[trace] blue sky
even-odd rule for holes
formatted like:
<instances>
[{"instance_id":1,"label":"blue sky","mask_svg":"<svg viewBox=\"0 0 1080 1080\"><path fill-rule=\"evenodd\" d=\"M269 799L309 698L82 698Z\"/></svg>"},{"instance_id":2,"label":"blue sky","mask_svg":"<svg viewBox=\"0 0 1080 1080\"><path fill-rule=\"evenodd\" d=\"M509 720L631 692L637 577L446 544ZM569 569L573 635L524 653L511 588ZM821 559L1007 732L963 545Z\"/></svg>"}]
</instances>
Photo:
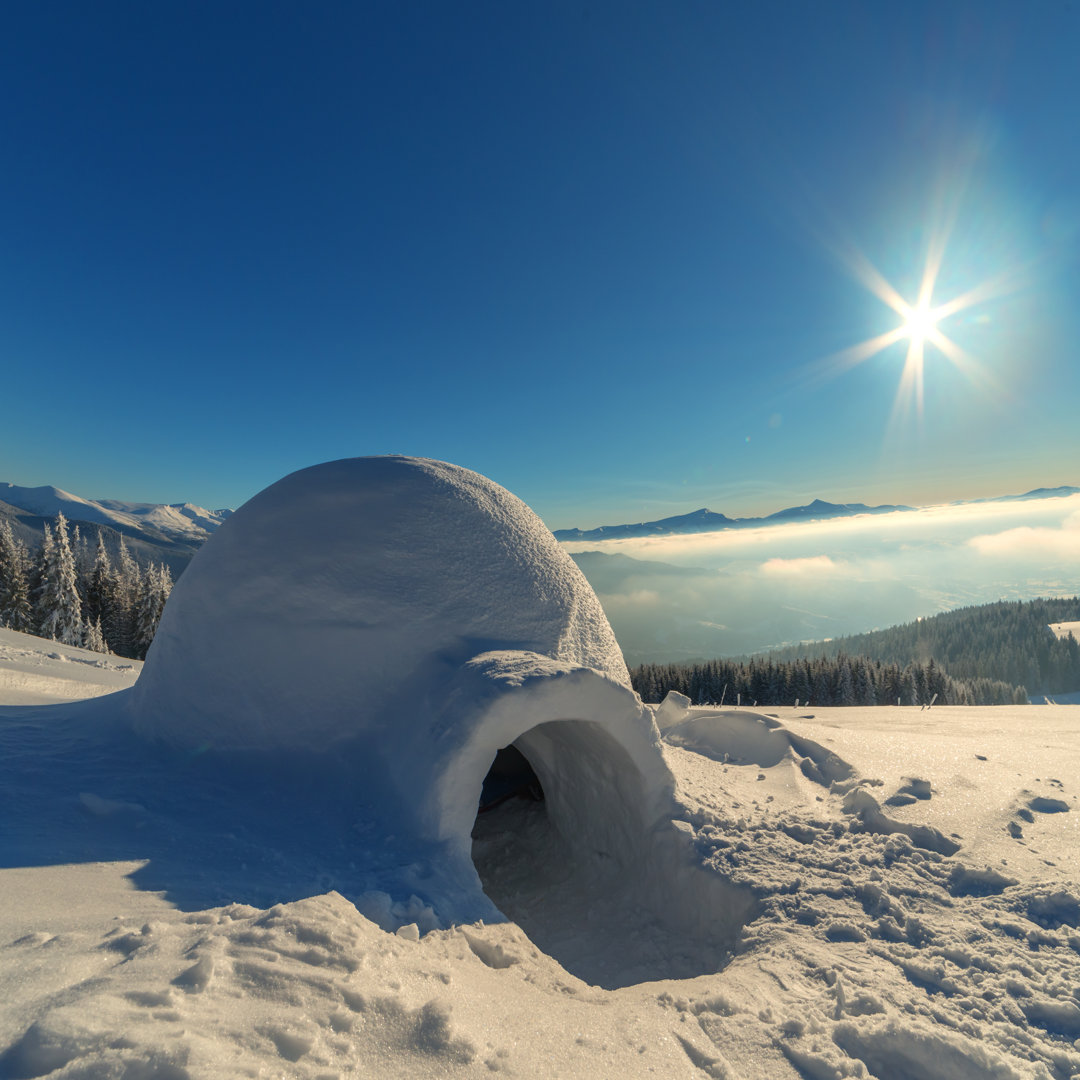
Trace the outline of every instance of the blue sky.
<instances>
[{"instance_id":1,"label":"blue sky","mask_svg":"<svg viewBox=\"0 0 1080 1080\"><path fill-rule=\"evenodd\" d=\"M1080 154L1076 117L1080 8L1063 3L406 3L117 3L8 5L0 34L0 352L4 377L0 481L55 485L85 496L235 506L285 473L325 459L393 452L439 457L483 471L527 500L553 528L655 518L705 505L739 516L815 498L918 503L1078 482ZM907 340L847 368L828 359L901 323L854 269L863 258L913 304L934 241L942 248L934 305L993 282L986 299L944 318L939 329L972 358L964 372L927 342L922 410L896 406Z\"/></svg>"}]
</instances>

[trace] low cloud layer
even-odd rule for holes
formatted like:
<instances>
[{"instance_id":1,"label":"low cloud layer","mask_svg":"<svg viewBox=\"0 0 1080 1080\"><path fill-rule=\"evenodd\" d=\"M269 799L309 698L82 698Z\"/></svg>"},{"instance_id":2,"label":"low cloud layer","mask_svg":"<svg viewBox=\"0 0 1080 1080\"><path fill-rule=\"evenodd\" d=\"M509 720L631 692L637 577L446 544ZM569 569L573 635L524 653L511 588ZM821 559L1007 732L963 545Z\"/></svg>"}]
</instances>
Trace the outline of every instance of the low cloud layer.
<instances>
[{"instance_id":1,"label":"low cloud layer","mask_svg":"<svg viewBox=\"0 0 1080 1080\"><path fill-rule=\"evenodd\" d=\"M980 556L999 559L1024 559L1030 561L1038 557L1046 561L1071 561L1080 567L1080 511L1069 515L1058 528L1039 526L1021 526L998 533L976 536L969 541L970 545Z\"/></svg>"},{"instance_id":2,"label":"low cloud layer","mask_svg":"<svg viewBox=\"0 0 1080 1080\"><path fill-rule=\"evenodd\" d=\"M843 564L838 564L828 554L796 558L772 558L763 563L760 568L763 575L790 579L810 575L833 574L844 570Z\"/></svg>"},{"instance_id":3,"label":"low cloud layer","mask_svg":"<svg viewBox=\"0 0 1080 1080\"><path fill-rule=\"evenodd\" d=\"M1080 496L942 506L888 514L703 534L567 544L598 592L629 662L732 655L799 641L839 636L892 625L960 606L1039 596L1069 596L1080 593Z\"/></svg>"}]
</instances>

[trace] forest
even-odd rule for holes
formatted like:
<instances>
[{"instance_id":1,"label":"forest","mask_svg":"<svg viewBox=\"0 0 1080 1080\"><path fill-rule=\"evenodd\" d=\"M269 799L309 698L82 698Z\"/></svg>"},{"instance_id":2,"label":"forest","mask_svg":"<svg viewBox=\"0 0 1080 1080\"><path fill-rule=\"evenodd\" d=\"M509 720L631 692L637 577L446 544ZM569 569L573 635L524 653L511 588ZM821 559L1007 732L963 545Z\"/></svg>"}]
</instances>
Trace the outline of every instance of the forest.
<instances>
[{"instance_id":1,"label":"forest","mask_svg":"<svg viewBox=\"0 0 1080 1080\"><path fill-rule=\"evenodd\" d=\"M145 658L173 584L170 571L163 563L140 568L121 537L115 565L109 554L100 531L92 552L77 523L71 531L62 513L52 526L46 524L42 542L34 552L14 537L9 522L0 518L0 626L100 652L136 659Z\"/></svg>"},{"instance_id":2,"label":"forest","mask_svg":"<svg viewBox=\"0 0 1080 1080\"><path fill-rule=\"evenodd\" d=\"M659 702L670 689L686 694L696 704L730 703L844 705L906 704L1006 704L1026 702L1031 694L1061 694L1080 690L1080 646L1072 635L1059 639L1049 629L1050 623L1080 620L1080 598L995 603L959 609L884 630L822 642L807 643L757 656L679 664L644 664L631 671L633 685L645 701Z\"/></svg>"},{"instance_id":3,"label":"forest","mask_svg":"<svg viewBox=\"0 0 1080 1080\"><path fill-rule=\"evenodd\" d=\"M770 657L778 661L809 657L863 656L886 663L926 662L931 659L955 679L987 678L1025 686L1034 694L1066 693L1080 690L1080 651L1074 638L1057 639L1047 628L1052 623L1080 621L1080 597L1001 602L965 607L883 630L769 652Z\"/></svg>"},{"instance_id":4,"label":"forest","mask_svg":"<svg viewBox=\"0 0 1080 1080\"><path fill-rule=\"evenodd\" d=\"M687 664L644 664L631 671L632 685L646 703L659 703L671 689L687 695L694 704L792 705L805 706L964 704L1023 704L1029 700L1026 688L987 678L955 679L931 660L926 663L888 664L862 657L843 654L835 657L778 661L758 657L747 661L721 659Z\"/></svg>"}]
</instances>

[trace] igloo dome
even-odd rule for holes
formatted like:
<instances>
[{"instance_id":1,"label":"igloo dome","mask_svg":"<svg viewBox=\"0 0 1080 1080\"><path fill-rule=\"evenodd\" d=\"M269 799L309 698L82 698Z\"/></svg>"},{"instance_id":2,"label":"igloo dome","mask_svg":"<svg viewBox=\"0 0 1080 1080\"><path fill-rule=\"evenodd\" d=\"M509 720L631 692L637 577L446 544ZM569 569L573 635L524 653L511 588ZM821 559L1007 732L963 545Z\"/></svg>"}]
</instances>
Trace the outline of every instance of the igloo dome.
<instances>
[{"instance_id":1,"label":"igloo dome","mask_svg":"<svg viewBox=\"0 0 1080 1080\"><path fill-rule=\"evenodd\" d=\"M643 840L673 816L673 782L662 756L651 712L630 688L628 673L607 620L588 582L536 515L518 498L475 472L434 460L377 456L325 463L288 475L239 508L198 553L172 593L130 703L134 726L143 736L191 750L305 759L324 754L345 763L370 834L393 835L437 901L442 921L491 913L469 854L484 779L501 749L512 747L526 758L543 788L548 818L573 848L640 864Z\"/></svg>"},{"instance_id":2,"label":"igloo dome","mask_svg":"<svg viewBox=\"0 0 1080 1080\"><path fill-rule=\"evenodd\" d=\"M401 704L444 693L446 680L474 655L495 650L527 651L573 667L590 669L629 690L629 676L609 624L588 582L533 512L519 499L478 473L442 462L404 457L371 457L330 462L292 473L248 501L215 533L181 577L172 594L138 684L139 715L157 736L173 741L231 747L323 747L352 739L368 728L401 725Z\"/></svg>"}]
</instances>

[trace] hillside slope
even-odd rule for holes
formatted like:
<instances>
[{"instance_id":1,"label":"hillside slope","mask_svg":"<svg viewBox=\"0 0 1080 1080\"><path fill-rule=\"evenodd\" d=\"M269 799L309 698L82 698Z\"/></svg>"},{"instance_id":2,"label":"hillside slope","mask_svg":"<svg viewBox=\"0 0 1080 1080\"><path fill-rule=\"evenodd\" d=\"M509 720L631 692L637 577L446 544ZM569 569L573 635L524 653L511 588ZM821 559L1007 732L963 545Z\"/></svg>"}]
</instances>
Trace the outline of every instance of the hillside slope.
<instances>
[{"instance_id":1,"label":"hillside slope","mask_svg":"<svg viewBox=\"0 0 1080 1080\"><path fill-rule=\"evenodd\" d=\"M762 655L779 662L805 658L859 656L889 664L926 663L931 660L957 679L991 678L1027 687L1032 693L1065 693L1080 690L1080 650L1075 637L1054 635L1049 625L1080 620L1080 597L1061 599L1041 599L1024 602L1003 601L991 604L962 608L883 630L825 641L806 643Z\"/></svg>"}]
</instances>

